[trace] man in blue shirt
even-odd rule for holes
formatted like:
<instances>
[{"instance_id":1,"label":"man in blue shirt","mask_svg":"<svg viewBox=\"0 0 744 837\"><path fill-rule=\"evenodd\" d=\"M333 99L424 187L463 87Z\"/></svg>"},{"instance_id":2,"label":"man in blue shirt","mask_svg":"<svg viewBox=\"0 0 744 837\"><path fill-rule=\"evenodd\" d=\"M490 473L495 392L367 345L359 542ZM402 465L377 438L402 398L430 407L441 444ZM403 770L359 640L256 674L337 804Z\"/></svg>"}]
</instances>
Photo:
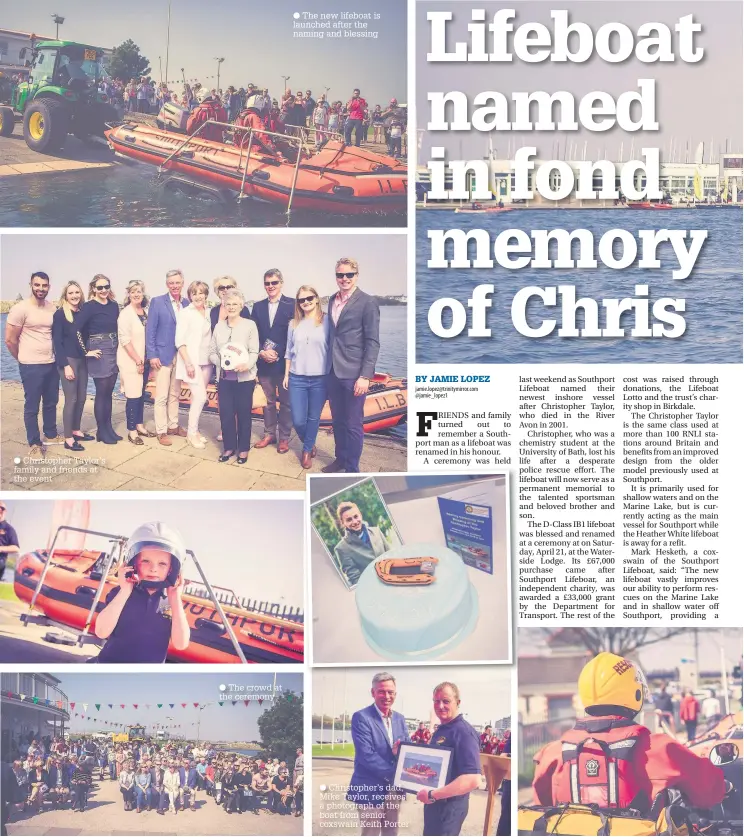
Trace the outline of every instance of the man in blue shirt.
<instances>
[{"instance_id":1,"label":"man in blue shirt","mask_svg":"<svg viewBox=\"0 0 744 837\"><path fill-rule=\"evenodd\" d=\"M476 731L460 714L460 694L457 686L450 682L444 682L435 687L433 695L434 710L440 723L431 741L432 745L451 749L452 753L446 785L437 789L422 789L416 797L424 805L424 837L458 837L468 812L469 794L480 786L481 769L479 736Z\"/></svg>"},{"instance_id":2,"label":"man in blue shirt","mask_svg":"<svg viewBox=\"0 0 744 837\"><path fill-rule=\"evenodd\" d=\"M0 501L0 579L1 581L9 554L17 555L20 553L18 537L15 529L6 520L6 513L7 509L4 501Z\"/></svg>"},{"instance_id":3,"label":"man in blue shirt","mask_svg":"<svg viewBox=\"0 0 744 837\"><path fill-rule=\"evenodd\" d=\"M397 694L395 677L386 671L373 675L371 692L374 703L352 715L352 738L355 748L354 770L346 798L358 805L362 833L366 835L378 834L397 835L399 811L405 795L393 785L398 752L401 742L406 743L410 741L404 716L391 710Z\"/></svg>"}]
</instances>

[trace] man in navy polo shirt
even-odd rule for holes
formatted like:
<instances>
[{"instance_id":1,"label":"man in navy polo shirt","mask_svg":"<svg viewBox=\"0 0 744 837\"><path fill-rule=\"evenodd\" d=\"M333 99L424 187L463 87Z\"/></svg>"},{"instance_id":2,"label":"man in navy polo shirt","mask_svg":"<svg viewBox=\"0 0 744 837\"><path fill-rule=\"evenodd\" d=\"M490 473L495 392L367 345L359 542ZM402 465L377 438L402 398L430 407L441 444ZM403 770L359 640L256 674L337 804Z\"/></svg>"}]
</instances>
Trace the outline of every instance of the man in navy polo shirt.
<instances>
[{"instance_id":1,"label":"man in navy polo shirt","mask_svg":"<svg viewBox=\"0 0 744 837\"><path fill-rule=\"evenodd\" d=\"M444 682L434 688L433 699L435 713L441 722L432 738L431 745L450 748L452 752L447 784L438 789L421 789L416 798L425 805L423 834L427 837L437 837L445 835L455 837L459 834L468 812L469 794L480 786L481 771L479 737L476 731L460 714L460 691L454 683Z\"/></svg>"},{"instance_id":2,"label":"man in navy polo shirt","mask_svg":"<svg viewBox=\"0 0 744 837\"><path fill-rule=\"evenodd\" d=\"M96 636L107 641L98 658L98 662L137 663L161 663L165 661L170 641L180 651L189 645L190 630L184 611L181 597L184 584L180 570L186 553L181 537L174 529L160 522L140 525L129 540L126 552L127 560L122 562L117 573L118 586L109 592L104 609L98 614L95 627Z\"/></svg>"},{"instance_id":3,"label":"man in navy polo shirt","mask_svg":"<svg viewBox=\"0 0 744 837\"><path fill-rule=\"evenodd\" d=\"M15 529L6 520L7 507L4 501L0 501L0 581L4 572L8 556L12 554L18 555L20 551L18 537Z\"/></svg>"}]
</instances>

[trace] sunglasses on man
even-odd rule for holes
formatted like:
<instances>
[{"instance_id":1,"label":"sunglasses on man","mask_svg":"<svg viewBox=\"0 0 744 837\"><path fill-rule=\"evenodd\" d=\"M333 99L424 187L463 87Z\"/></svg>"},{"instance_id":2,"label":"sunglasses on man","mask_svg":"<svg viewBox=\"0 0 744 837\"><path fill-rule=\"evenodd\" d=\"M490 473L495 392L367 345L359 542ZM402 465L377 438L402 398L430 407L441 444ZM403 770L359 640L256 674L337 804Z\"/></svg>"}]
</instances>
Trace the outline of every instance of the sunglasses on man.
<instances>
[{"instance_id":1,"label":"sunglasses on man","mask_svg":"<svg viewBox=\"0 0 744 837\"><path fill-rule=\"evenodd\" d=\"M277 280L273 281L270 281L264 282L265 287L272 287L277 286L281 284L281 280Z\"/></svg>"},{"instance_id":2,"label":"sunglasses on man","mask_svg":"<svg viewBox=\"0 0 744 837\"><path fill-rule=\"evenodd\" d=\"M217 288L218 292L223 292L234 288L235 286L231 285L227 286L223 285L218 285Z\"/></svg>"},{"instance_id":3,"label":"sunglasses on man","mask_svg":"<svg viewBox=\"0 0 744 837\"><path fill-rule=\"evenodd\" d=\"M335 274L337 279L340 279L345 278L350 279L357 275L357 273L355 272L350 272L340 273L338 272Z\"/></svg>"}]
</instances>

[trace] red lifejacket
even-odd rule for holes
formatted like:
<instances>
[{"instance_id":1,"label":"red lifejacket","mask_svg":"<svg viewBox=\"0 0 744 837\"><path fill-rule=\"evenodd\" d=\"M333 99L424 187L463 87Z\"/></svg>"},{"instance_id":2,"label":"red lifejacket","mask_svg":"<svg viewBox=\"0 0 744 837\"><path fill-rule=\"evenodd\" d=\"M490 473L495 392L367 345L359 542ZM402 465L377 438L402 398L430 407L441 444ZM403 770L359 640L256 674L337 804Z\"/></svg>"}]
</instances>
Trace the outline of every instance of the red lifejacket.
<instances>
[{"instance_id":1,"label":"red lifejacket","mask_svg":"<svg viewBox=\"0 0 744 837\"><path fill-rule=\"evenodd\" d=\"M601 718L583 718L561 737L563 769L555 789L558 801L582 804L595 804L602 808L632 808L646 810L651 801L644 786L649 783L638 769L638 763L648 746L650 734L648 729L630 720Z\"/></svg>"}]
</instances>

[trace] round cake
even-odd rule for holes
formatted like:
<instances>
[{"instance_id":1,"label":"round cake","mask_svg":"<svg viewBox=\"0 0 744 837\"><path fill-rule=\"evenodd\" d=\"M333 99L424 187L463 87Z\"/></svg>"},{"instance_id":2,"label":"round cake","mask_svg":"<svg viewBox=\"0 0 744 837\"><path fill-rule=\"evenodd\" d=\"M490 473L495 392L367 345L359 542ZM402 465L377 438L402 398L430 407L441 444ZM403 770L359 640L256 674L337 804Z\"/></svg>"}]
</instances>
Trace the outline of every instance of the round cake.
<instances>
[{"instance_id":1,"label":"round cake","mask_svg":"<svg viewBox=\"0 0 744 837\"><path fill-rule=\"evenodd\" d=\"M478 616L478 598L461 557L451 550L435 544L417 543L394 547L365 568L355 590L357 607L363 634L371 648L387 659L419 659L434 658L456 646L474 629ZM379 579L375 565L388 559L430 557L438 559L434 572L434 581L428 585L390 584Z\"/></svg>"}]
</instances>

